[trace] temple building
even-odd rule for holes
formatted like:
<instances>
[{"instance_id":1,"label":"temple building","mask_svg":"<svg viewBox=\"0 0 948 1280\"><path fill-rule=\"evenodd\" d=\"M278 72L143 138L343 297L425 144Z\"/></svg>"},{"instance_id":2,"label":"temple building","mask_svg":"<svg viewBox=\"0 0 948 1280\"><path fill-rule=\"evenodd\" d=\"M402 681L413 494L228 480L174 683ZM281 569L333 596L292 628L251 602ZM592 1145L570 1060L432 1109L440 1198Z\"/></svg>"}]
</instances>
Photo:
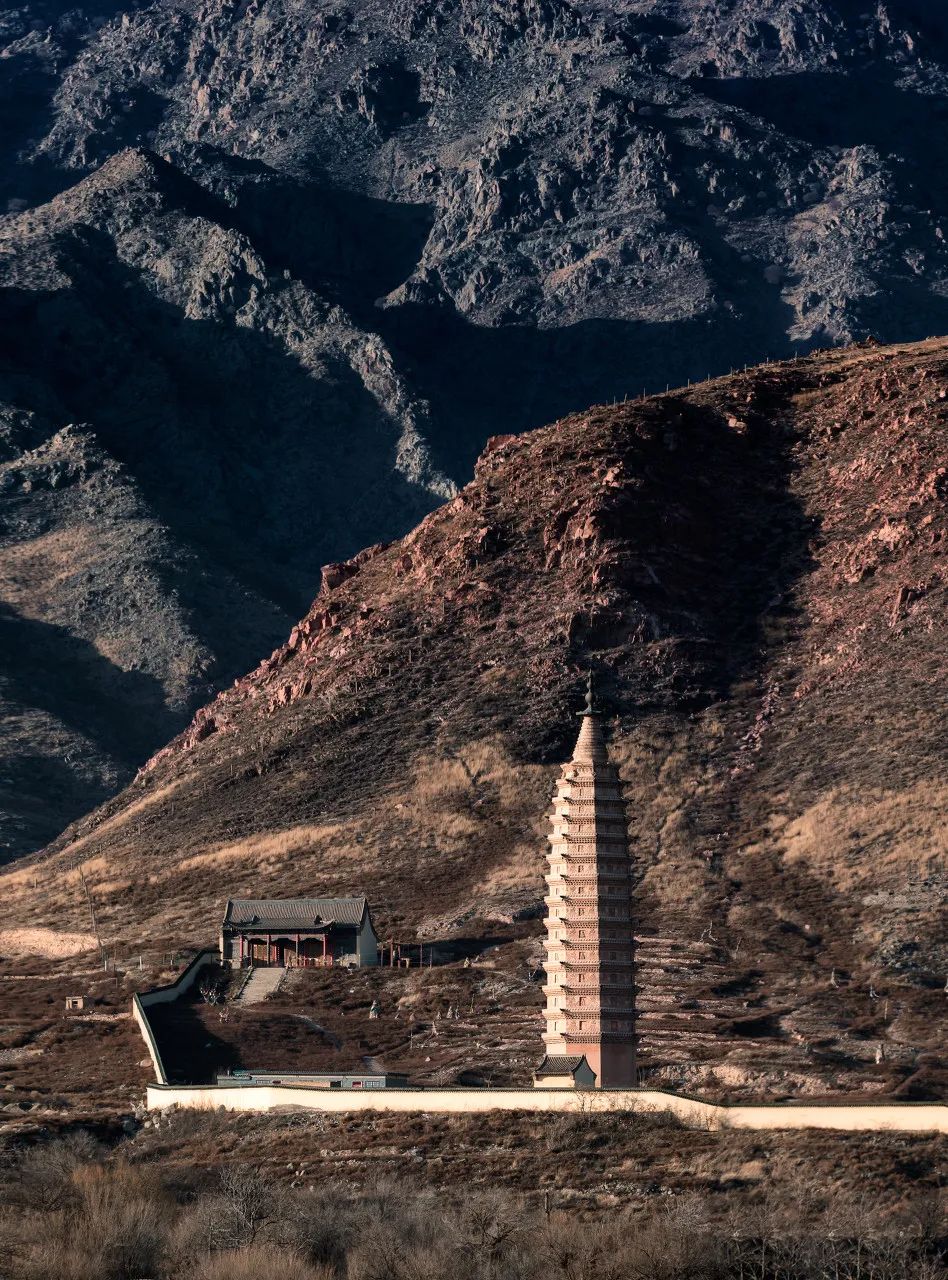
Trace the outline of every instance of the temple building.
<instances>
[{"instance_id":1,"label":"temple building","mask_svg":"<svg viewBox=\"0 0 948 1280\"><path fill-rule=\"evenodd\" d=\"M537 1087L588 1087L593 1075L598 1088L634 1087L636 1083L636 1052L632 872L625 817L617 773L609 761L599 713L594 707L591 679L579 735L571 761L564 766L554 796L547 881L546 998L544 1043L547 1054L534 1075Z\"/></svg>"},{"instance_id":2,"label":"temple building","mask_svg":"<svg viewBox=\"0 0 948 1280\"><path fill-rule=\"evenodd\" d=\"M349 898L302 898L282 900L228 899L221 931L220 948L223 961L235 968L265 966L296 967L319 967L337 965L365 966L378 964L378 943L365 897Z\"/></svg>"}]
</instances>

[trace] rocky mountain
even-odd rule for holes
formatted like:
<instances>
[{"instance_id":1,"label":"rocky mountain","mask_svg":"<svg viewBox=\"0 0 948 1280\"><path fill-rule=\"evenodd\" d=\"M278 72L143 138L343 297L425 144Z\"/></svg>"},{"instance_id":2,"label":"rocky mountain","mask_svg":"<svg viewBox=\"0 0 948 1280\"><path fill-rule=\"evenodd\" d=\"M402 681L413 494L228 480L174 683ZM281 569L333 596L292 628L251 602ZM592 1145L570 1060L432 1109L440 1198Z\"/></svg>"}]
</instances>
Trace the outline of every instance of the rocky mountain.
<instances>
[{"instance_id":1,"label":"rocky mountain","mask_svg":"<svg viewBox=\"0 0 948 1280\"><path fill-rule=\"evenodd\" d=\"M10 728L0 739L4 758L3 843L14 852L56 835L68 819L114 792L216 687L273 646L308 603L326 550L355 549L419 517L455 488L432 464L418 428L426 409L412 400L382 340L358 328L339 306L265 264L214 200L171 165L143 152L125 152L50 204L7 220L0 242L6 253L0 398L4 402L2 555L8 666L3 683Z\"/></svg>"},{"instance_id":2,"label":"rocky mountain","mask_svg":"<svg viewBox=\"0 0 948 1280\"><path fill-rule=\"evenodd\" d=\"M108 945L165 947L212 937L226 896L366 891L384 937L447 939L539 940L547 799L557 763L571 747L585 670L595 671L623 784L638 871L645 1043L654 1072L681 1085L791 1082L804 1092L875 1086L921 1097L940 1078L946 953L945 722L948 340L894 349L865 345L752 370L675 393L586 412L530 434L492 438L470 484L403 539L327 568L319 596L283 646L203 709L121 795L72 827L40 858L0 879L9 908L23 926L84 927L75 868L82 865Z\"/></svg>"},{"instance_id":3,"label":"rocky mountain","mask_svg":"<svg viewBox=\"0 0 948 1280\"><path fill-rule=\"evenodd\" d=\"M8 855L32 849L114 788L207 697L274 645L317 591L321 566L405 531L467 480L489 435L537 427L568 412L824 345L861 339L908 340L948 331L944 120L948 117L948 22L921 0L872 5L859 0L440 0L325 0L164 0L120 6L29 0L0 17L0 195L7 203L0 261L0 400L4 405L3 581L7 588L2 844Z\"/></svg>"}]
</instances>

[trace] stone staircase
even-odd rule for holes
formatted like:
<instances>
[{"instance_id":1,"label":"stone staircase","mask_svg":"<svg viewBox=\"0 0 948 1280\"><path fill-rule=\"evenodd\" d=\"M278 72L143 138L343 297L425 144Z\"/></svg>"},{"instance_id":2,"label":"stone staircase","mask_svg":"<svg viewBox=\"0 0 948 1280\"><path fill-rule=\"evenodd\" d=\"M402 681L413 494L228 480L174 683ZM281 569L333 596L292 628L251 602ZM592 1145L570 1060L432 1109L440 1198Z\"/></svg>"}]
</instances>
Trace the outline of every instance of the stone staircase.
<instances>
[{"instance_id":1,"label":"stone staircase","mask_svg":"<svg viewBox=\"0 0 948 1280\"><path fill-rule=\"evenodd\" d=\"M253 969L237 997L236 1002L245 1005L252 1005L262 1002L278 991L286 975L286 969L282 967L264 967Z\"/></svg>"}]
</instances>

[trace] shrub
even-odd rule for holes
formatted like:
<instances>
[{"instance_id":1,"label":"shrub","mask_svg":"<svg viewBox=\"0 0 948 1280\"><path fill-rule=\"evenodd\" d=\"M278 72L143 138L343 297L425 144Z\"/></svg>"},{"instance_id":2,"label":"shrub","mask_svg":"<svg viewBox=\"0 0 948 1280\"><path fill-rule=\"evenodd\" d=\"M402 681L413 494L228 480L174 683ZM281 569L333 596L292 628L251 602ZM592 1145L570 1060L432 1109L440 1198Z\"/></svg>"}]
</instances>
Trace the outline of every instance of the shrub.
<instances>
[{"instance_id":1,"label":"shrub","mask_svg":"<svg viewBox=\"0 0 948 1280\"><path fill-rule=\"evenodd\" d=\"M275 1276L282 1280L333 1280L336 1274L333 1268L326 1266L313 1266L291 1252L267 1246L254 1245L243 1249L226 1251L210 1255L200 1260L187 1274L187 1280L274 1280Z\"/></svg>"},{"instance_id":2,"label":"shrub","mask_svg":"<svg viewBox=\"0 0 948 1280\"><path fill-rule=\"evenodd\" d=\"M16 1186L19 1200L26 1206L43 1211L58 1209L75 1198L74 1176L78 1169L95 1161L101 1156L101 1148L86 1131L78 1131L63 1138L28 1148L20 1158Z\"/></svg>"}]
</instances>

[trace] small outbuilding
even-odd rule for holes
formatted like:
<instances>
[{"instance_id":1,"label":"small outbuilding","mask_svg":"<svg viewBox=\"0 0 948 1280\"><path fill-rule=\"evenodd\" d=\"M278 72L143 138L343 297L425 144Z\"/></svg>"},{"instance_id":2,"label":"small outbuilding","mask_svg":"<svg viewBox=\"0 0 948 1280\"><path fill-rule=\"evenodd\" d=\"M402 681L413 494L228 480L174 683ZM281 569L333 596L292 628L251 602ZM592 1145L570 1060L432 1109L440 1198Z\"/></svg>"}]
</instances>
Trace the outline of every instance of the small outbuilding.
<instances>
[{"instance_id":1,"label":"small outbuilding","mask_svg":"<svg viewBox=\"0 0 948 1280\"><path fill-rule=\"evenodd\" d=\"M320 967L337 965L372 966L378 963L378 942L365 896L344 898L300 898L281 900L229 899L222 926L220 943L222 961L234 968L265 966L294 967Z\"/></svg>"},{"instance_id":2,"label":"small outbuilding","mask_svg":"<svg viewBox=\"0 0 948 1280\"><path fill-rule=\"evenodd\" d=\"M400 1073L329 1072L315 1073L271 1072L259 1070L237 1070L217 1075L216 1082L219 1086L239 1085L265 1085L302 1087L318 1089L374 1090L381 1089L404 1089L410 1087L407 1075Z\"/></svg>"},{"instance_id":3,"label":"small outbuilding","mask_svg":"<svg viewBox=\"0 0 948 1280\"><path fill-rule=\"evenodd\" d=\"M546 1055L534 1072L534 1087L547 1088L593 1089L596 1084L596 1075L588 1063L585 1055Z\"/></svg>"}]
</instances>

